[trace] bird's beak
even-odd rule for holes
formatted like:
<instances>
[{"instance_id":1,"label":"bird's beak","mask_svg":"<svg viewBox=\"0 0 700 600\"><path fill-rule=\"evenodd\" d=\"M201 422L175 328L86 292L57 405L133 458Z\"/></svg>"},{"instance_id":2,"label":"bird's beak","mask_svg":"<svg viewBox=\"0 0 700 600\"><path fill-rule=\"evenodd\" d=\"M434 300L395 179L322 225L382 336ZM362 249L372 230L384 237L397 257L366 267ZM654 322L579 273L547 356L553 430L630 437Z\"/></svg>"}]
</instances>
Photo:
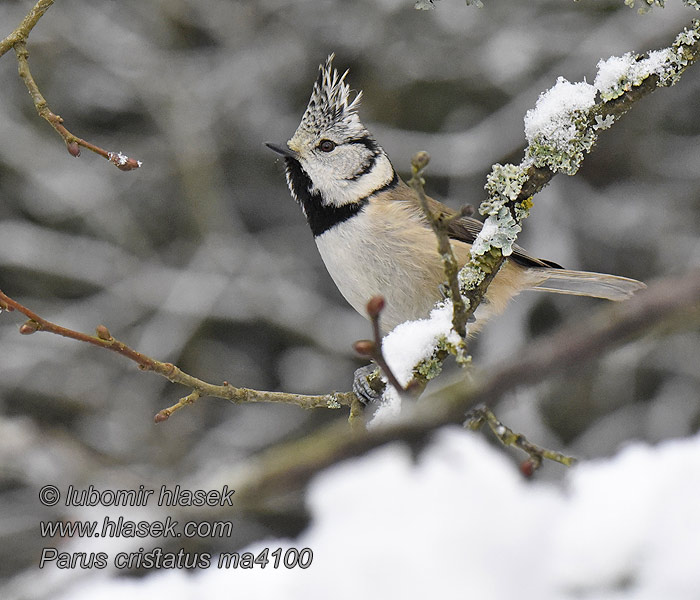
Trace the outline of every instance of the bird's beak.
<instances>
[{"instance_id":1,"label":"bird's beak","mask_svg":"<svg viewBox=\"0 0 700 600\"><path fill-rule=\"evenodd\" d=\"M285 146L280 145L268 142L264 142L266 146L273 151L285 157L297 159L298 157L297 153L294 152Z\"/></svg>"}]
</instances>

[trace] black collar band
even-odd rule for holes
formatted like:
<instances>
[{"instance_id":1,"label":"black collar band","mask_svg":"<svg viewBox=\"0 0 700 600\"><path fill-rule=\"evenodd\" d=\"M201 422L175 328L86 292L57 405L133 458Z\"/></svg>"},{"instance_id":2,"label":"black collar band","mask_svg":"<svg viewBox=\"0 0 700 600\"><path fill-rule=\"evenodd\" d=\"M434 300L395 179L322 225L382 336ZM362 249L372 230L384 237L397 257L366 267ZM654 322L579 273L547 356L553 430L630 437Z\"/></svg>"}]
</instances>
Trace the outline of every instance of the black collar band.
<instances>
[{"instance_id":1,"label":"black collar band","mask_svg":"<svg viewBox=\"0 0 700 600\"><path fill-rule=\"evenodd\" d=\"M347 220L362 210L368 201L367 199L339 207L331 205L324 205L320 193L316 191L312 192L312 182L297 160L287 156L285 163L288 181L295 199L301 204L314 237L319 236L333 227Z\"/></svg>"},{"instance_id":2,"label":"black collar band","mask_svg":"<svg viewBox=\"0 0 700 600\"><path fill-rule=\"evenodd\" d=\"M379 193L395 187L398 183L398 177L395 172L389 182L377 190L355 202L341 206L325 205L322 201L321 195L318 191L312 192L312 182L308 175L303 169L298 160L290 157L285 157L285 164L288 181L295 199L301 204L314 237L321 235L330 229L354 216L363 210L371 198Z\"/></svg>"}]
</instances>

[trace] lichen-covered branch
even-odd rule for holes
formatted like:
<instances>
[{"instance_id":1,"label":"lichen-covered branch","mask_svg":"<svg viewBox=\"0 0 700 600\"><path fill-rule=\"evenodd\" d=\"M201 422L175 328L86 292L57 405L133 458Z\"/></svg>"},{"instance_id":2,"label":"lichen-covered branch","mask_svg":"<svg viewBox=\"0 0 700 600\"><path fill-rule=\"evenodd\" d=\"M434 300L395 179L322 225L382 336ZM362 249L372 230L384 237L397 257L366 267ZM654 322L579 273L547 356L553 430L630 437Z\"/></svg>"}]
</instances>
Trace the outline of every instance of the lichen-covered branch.
<instances>
[{"instance_id":1,"label":"lichen-covered branch","mask_svg":"<svg viewBox=\"0 0 700 600\"><path fill-rule=\"evenodd\" d=\"M471 259L459 272L460 290L466 304L465 317L471 317L484 297L489 285L512 250L523 220L528 216L533 198L559 171L570 175L576 173L586 153L591 150L600 131L608 128L638 101L658 88L675 84L687 67L696 61L700 52L700 20L694 20L691 26L679 34L671 47L640 56L632 55L611 58L598 64L598 74L594 86L584 82L572 84L561 77L554 87L541 95L535 108L524 118L528 145L520 165L494 165L485 185L488 195L478 211L486 217L482 230L472 245ZM449 353L457 354L459 350L452 348L443 332L431 355L423 355L413 370L415 378L424 381L440 371L441 363Z\"/></svg>"},{"instance_id":2,"label":"lichen-covered branch","mask_svg":"<svg viewBox=\"0 0 700 600\"><path fill-rule=\"evenodd\" d=\"M140 369L161 375L173 383L183 385L193 391L174 405L159 412L155 418L156 422L164 421L174 412L202 397L214 397L224 399L236 404L265 402L293 404L305 408L338 408L351 405L356 399L352 392L320 395L308 395L263 391L235 387L226 382L220 385L212 384L187 374L172 363L158 361L135 350L113 337L104 325L98 325L94 336L61 326L46 319L0 291L0 311L18 311L29 319L19 329L20 334L27 335L40 331L58 335L115 352L136 363Z\"/></svg>"},{"instance_id":3,"label":"lichen-covered branch","mask_svg":"<svg viewBox=\"0 0 700 600\"><path fill-rule=\"evenodd\" d=\"M488 215L482 233L475 243L471 261L460 273L463 282L462 291L469 302L468 314L472 314L482 300L488 286L512 248L521 221L528 215L532 196L539 192L558 171L571 175L576 173L586 153L591 150L600 131L608 128L638 101L658 88L675 84L685 69L696 61L700 52L700 20L694 20L691 27L680 33L671 47L642 56L625 55L621 60L615 57L599 63L595 86L584 83L572 84L560 78L556 86L541 96L536 107L526 118L526 132L529 143L521 165L495 165L486 187L490 197L480 206L480 213ZM596 92L600 99L595 102Z\"/></svg>"},{"instance_id":4,"label":"lichen-covered branch","mask_svg":"<svg viewBox=\"0 0 700 600\"><path fill-rule=\"evenodd\" d=\"M471 372L469 378L442 389L438 395L420 401L413 411L404 411L400 419L367 431L349 431L344 423L335 423L303 439L271 448L254 459L243 480L231 482L240 500L256 509L273 496L301 488L319 470L392 441L423 443L438 427L448 424L462 424L467 411L477 403L492 405L507 392L525 385L532 385L600 358L626 343L646 335L667 335L677 331L688 331L700 326L700 270L681 277L663 280L649 286L645 294L636 296L624 303L609 306L589 318L570 325L527 346L512 361L484 372Z\"/></svg>"},{"instance_id":5,"label":"lichen-covered branch","mask_svg":"<svg viewBox=\"0 0 700 600\"><path fill-rule=\"evenodd\" d=\"M39 116L46 120L63 139L70 154L75 157L80 156L80 147L85 148L101 156L109 161L122 171L129 171L139 168L142 163L119 152L108 151L72 134L63 124L63 118L51 111L46 100L42 94L31 73L28 60L29 54L26 44L26 40L30 32L47 9L53 4L54 0L40 0L32 9L17 28L0 43L0 57L13 47L18 63L18 73L27 88Z\"/></svg>"}]
</instances>

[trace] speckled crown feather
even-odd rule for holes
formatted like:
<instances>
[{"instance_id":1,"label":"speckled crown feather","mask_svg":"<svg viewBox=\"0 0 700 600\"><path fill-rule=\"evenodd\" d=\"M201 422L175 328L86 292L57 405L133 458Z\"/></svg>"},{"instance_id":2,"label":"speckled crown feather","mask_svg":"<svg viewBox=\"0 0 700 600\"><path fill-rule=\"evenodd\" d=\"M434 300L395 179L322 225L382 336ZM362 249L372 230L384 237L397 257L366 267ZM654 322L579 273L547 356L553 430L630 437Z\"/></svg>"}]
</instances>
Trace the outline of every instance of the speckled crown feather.
<instances>
[{"instance_id":1,"label":"speckled crown feather","mask_svg":"<svg viewBox=\"0 0 700 600\"><path fill-rule=\"evenodd\" d=\"M359 120L357 110L362 94L361 90L351 99L352 92L344 80L349 71L345 71L341 76L332 65L335 54L330 54L325 63L319 66L319 75L314 85L311 97L300 124L291 142L300 136L306 137L311 136L315 137L333 128L338 134L344 136L355 137L366 130Z\"/></svg>"}]
</instances>

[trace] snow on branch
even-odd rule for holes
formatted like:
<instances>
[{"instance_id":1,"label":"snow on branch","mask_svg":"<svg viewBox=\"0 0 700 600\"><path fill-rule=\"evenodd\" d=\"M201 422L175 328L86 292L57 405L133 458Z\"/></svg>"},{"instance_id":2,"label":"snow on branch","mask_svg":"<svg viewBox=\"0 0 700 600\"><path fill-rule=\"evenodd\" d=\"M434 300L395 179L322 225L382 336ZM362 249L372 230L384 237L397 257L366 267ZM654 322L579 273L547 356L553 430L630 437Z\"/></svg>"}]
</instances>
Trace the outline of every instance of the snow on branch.
<instances>
[{"instance_id":1,"label":"snow on branch","mask_svg":"<svg viewBox=\"0 0 700 600\"><path fill-rule=\"evenodd\" d=\"M542 93L535 106L525 116L525 131L528 142L524 157L519 165L494 165L485 185L488 196L478 210L486 218L482 230L472 245L471 258L459 273L460 288L466 308L463 316L468 319L473 316L489 285L506 259L512 252L515 240L532 205L532 196L538 192L558 173L576 174L584 157L594 146L600 131L608 128L639 100L658 88L675 84L686 68L696 61L700 52L700 20L694 20L689 28L680 33L670 47L640 55L629 54L600 61L594 85L585 82L571 83L560 77L552 88ZM384 338L384 354L394 373L405 373L402 385L407 385L411 376L423 383L439 374L444 360L450 355L462 356L461 338L450 325L451 300L438 302L428 318L401 324ZM382 419L397 412L401 397L389 385L375 418ZM404 349L410 346L417 348L417 352L407 353Z\"/></svg>"}]
</instances>

